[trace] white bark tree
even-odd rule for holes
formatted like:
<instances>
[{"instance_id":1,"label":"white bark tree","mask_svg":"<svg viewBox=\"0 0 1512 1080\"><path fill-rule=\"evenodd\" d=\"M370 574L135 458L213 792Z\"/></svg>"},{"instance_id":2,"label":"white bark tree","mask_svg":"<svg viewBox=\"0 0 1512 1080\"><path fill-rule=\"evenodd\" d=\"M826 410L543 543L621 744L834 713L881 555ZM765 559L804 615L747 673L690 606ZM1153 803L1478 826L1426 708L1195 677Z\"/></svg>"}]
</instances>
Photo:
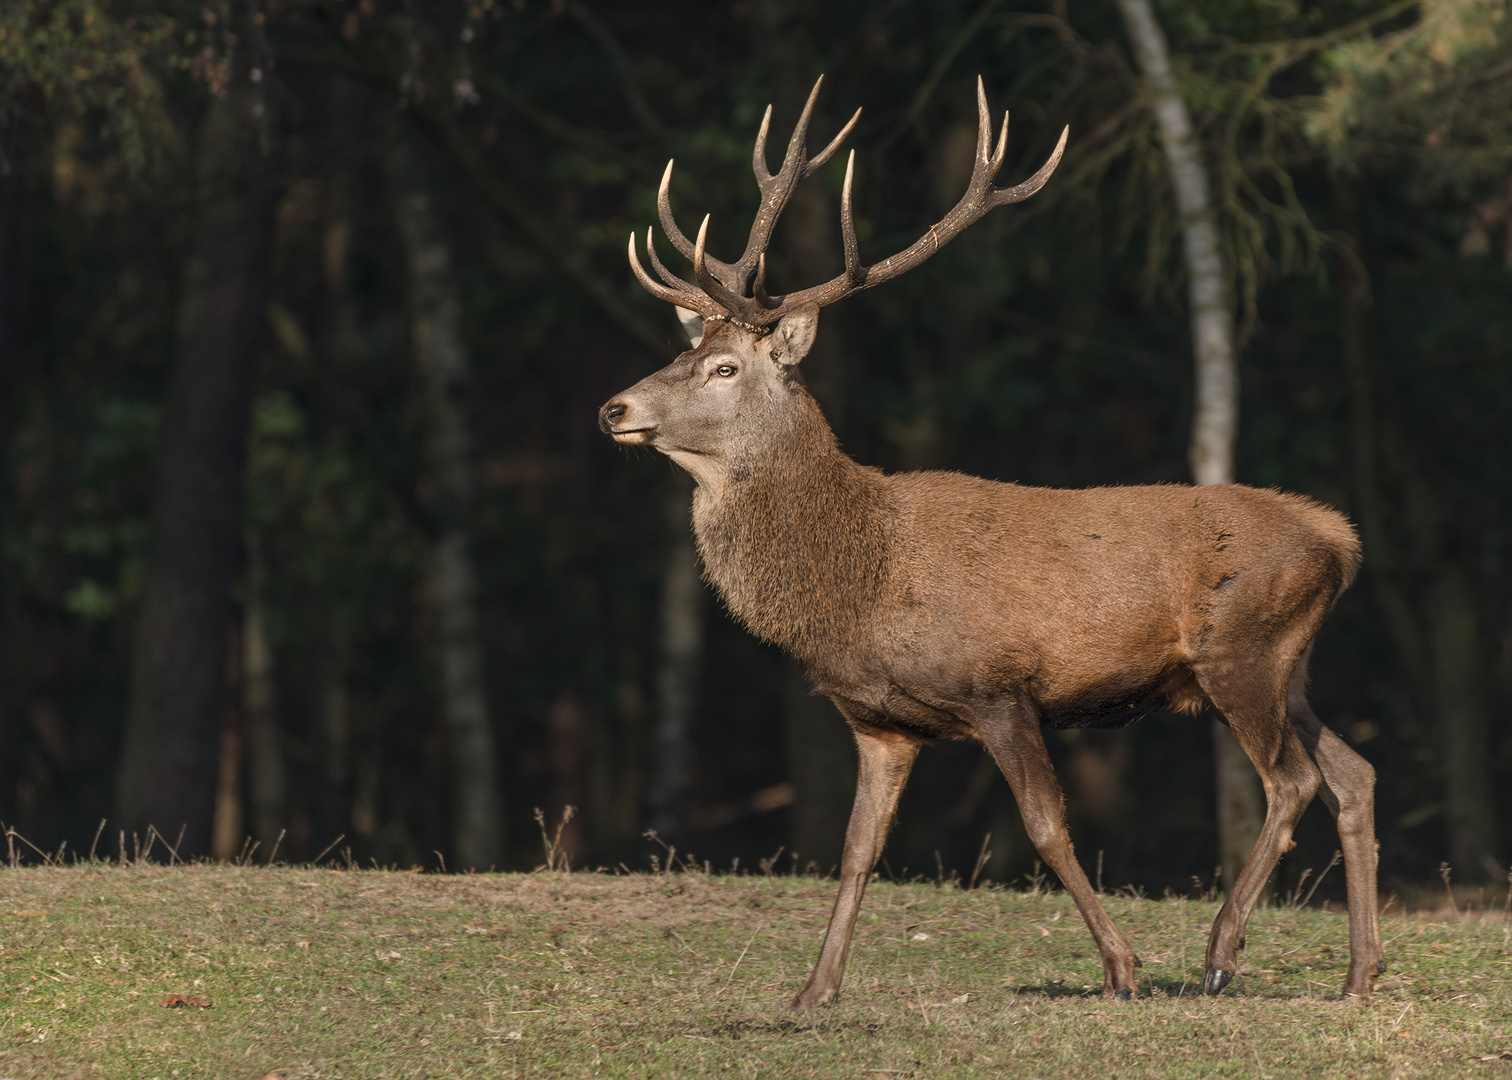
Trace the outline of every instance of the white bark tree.
<instances>
[{"instance_id":1,"label":"white bark tree","mask_svg":"<svg viewBox=\"0 0 1512 1080\"><path fill-rule=\"evenodd\" d=\"M1195 362L1196 403L1188 455L1193 477L1197 485L1234 483L1239 387L1230 278L1224 261L1209 180L1187 108L1171 68L1168 44L1149 0L1118 0L1139 68L1149 91L1182 227ZM1264 802L1257 774L1225 724L1213 720L1219 849L1225 886L1235 881L1259 834L1264 818Z\"/></svg>"}]
</instances>

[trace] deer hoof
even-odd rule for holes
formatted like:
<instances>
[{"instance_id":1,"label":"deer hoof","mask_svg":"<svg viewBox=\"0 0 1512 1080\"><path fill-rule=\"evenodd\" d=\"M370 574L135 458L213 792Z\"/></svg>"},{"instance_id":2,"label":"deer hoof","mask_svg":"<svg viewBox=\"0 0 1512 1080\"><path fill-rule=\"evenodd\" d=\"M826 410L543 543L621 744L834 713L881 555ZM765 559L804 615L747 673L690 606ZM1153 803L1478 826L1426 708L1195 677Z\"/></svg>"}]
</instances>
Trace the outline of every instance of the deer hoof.
<instances>
[{"instance_id":1,"label":"deer hoof","mask_svg":"<svg viewBox=\"0 0 1512 1080\"><path fill-rule=\"evenodd\" d=\"M1203 987L1204 993L1213 996L1220 994L1225 987L1232 980L1233 972L1222 969L1211 969L1206 972Z\"/></svg>"},{"instance_id":2,"label":"deer hoof","mask_svg":"<svg viewBox=\"0 0 1512 1080\"><path fill-rule=\"evenodd\" d=\"M1133 996L1133 991L1126 989L1115 991L1115 999L1121 1001L1127 1001L1131 1000Z\"/></svg>"},{"instance_id":3,"label":"deer hoof","mask_svg":"<svg viewBox=\"0 0 1512 1080\"><path fill-rule=\"evenodd\" d=\"M1142 961L1136 954L1133 959L1133 967L1136 969L1142 969Z\"/></svg>"},{"instance_id":4,"label":"deer hoof","mask_svg":"<svg viewBox=\"0 0 1512 1080\"><path fill-rule=\"evenodd\" d=\"M803 1011L811 1011L834 1002L838 996L837 992L832 990L817 990L811 987L806 987L791 1001L791 1007L796 1010Z\"/></svg>"},{"instance_id":5,"label":"deer hoof","mask_svg":"<svg viewBox=\"0 0 1512 1080\"><path fill-rule=\"evenodd\" d=\"M1375 966L1377 973L1383 975L1387 972L1387 965L1383 958L1382 960L1377 961Z\"/></svg>"}]
</instances>

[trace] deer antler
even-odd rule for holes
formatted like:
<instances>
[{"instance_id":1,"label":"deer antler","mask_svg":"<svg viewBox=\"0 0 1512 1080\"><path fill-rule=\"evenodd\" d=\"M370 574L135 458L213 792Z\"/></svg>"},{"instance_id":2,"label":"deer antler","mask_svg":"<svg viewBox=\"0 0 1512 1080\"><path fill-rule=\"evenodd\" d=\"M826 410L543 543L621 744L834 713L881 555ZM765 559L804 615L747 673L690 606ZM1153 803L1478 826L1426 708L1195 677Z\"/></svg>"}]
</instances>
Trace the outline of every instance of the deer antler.
<instances>
[{"instance_id":1,"label":"deer antler","mask_svg":"<svg viewBox=\"0 0 1512 1080\"><path fill-rule=\"evenodd\" d=\"M772 109L766 109L753 152L753 167L763 198L742 257L730 264L706 254L707 215L694 242L690 242L677 225L671 211L669 192L673 163L669 161L658 192L658 217L672 244L694 263L695 286L667 270L656 256L648 229L647 249L654 268L666 285L653 281L640 264L632 234L628 253L637 279L652 295L709 317L732 317L757 326L771 325L793 308L808 304L823 306L899 275L927 260L942 246L994 208L1023 200L1041 190L1060 161L1070 132L1066 127L1048 161L1030 179L1010 188L998 188L993 182L1005 156L1009 117L1006 112L994 147L984 85L979 75L977 87L979 126L972 176L963 197L951 211L909 247L886 260L867 266L861 265L851 205L855 151L849 157L840 202L845 271L827 283L775 297L765 294L765 253L775 224L797 184L829 159L860 117L860 109L827 147L812 160L806 157L806 131L822 82L822 75L812 90L790 140L781 169L775 176L766 171L765 149Z\"/></svg>"},{"instance_id":2,"label":"deer antler","mask_svg":"<svg viewBox=\"0 0 1512 1080\"><path fill-rule=\"evenodd\" d=\"M824 79L820 76L811 91L790 139L782 165L775 176L767 170L766 147L772 111L770 104L766 109L753 149L752 165L762 198L744 253L735 263L727 263L706 255L706 264L726 288L742 296L752 284L752 278L770 241L772 230L799 182L829 160L859 120L861 109L857 111L822 152L810 160L806 155L807 128ZM670 207L669 190L674 162L669 161L658 191L658 216L663 229L676 248L687 258L693 259L696 245L688 240L675 221Z\"/></svg>"}]
</instances>

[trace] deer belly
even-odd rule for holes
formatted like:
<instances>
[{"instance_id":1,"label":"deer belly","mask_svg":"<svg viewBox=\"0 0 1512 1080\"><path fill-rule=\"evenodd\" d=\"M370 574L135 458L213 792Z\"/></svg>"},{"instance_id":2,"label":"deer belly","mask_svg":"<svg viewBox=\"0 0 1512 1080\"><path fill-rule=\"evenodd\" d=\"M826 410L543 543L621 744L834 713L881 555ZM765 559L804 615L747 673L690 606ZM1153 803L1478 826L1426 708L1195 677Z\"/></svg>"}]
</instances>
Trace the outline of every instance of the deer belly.
<instances>
[{"instance_id":1,"label":"deer belly","mask_svg":"<svg viewBox=\"0 0 1512 1080\"><path fill-rule=\"evenodd\" d=\"M893 731L924 740L943 738L968 739L973 737L971 725L951 711L947 702L929 703L893 684L839 693L830 688L818 687L833 699L852 723L881 731Z\"/></svg>"},{"instance_id":2,"label":"deer belly","mask_svg":"<svg viewBox=\"0 0 1512 1080\"><path fill-rule=\"evenodd\" d=\"M1184 666L1165 671L1151 679L1109 680L1057 693L1047 693L1039 699L1042 722L1047 726L1058 729L1087 728L1121 728L1159 711L1196 711L1206 704L1206 700L1189 669Z\"/></svg>"}]
</instances>

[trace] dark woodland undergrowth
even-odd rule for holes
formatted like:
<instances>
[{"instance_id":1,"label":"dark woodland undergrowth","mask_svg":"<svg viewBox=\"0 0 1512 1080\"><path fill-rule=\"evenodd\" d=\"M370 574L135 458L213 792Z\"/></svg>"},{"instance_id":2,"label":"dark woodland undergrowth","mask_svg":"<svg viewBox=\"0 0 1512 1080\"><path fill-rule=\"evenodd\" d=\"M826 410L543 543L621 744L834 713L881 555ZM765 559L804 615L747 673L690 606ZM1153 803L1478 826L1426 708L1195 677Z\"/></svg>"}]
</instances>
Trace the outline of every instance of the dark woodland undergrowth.
<instances>
[{"instance_id":1,"label":"dark woodland undergrowth","mask_svg":"<svg viewBox=\"0 0 1512 1080\"><path fill-rule=\"evenodd\" d=\"M1343 913L1275 903L1255 913L1239 978L1218 1000L1198 994L1213 901L1109 895L1104 903L1143 957L1139 1000L1127 1004L1103 1000L1099 960L1076 910L1065 893L878 881L869 889L840 1003L811 1018L787 1009L817 952L835 883L818 878L760 875L551 873L462 876L376 871L218 866L114 866L0 868L0 1078L87 1078L320 1078L594 1076L867 1077L1321 1077L1512 1076L1512 925L1503 909L1386 915L1383 926L1390 971L1368 1004L1339 1000L1349 950Z\"/></svg>"}]
</instances>

